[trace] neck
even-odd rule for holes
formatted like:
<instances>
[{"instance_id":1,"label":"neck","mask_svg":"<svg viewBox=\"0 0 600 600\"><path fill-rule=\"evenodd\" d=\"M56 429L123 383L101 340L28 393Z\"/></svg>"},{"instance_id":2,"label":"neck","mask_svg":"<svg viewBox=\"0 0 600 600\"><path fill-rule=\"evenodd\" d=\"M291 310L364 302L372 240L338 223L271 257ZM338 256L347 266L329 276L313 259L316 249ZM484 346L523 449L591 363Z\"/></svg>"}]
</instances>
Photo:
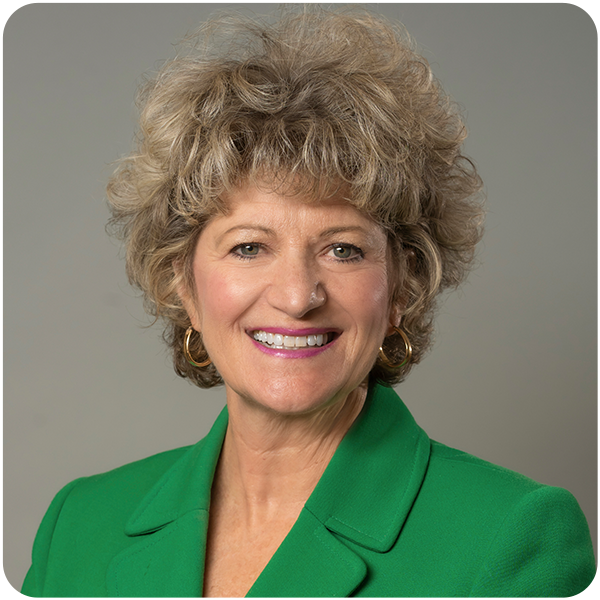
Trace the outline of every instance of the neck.
<instances>
[{"instance_id":1,"label":"neck","mask_svg":"<svg viewBox=\"0 0 600 600\"><path fill-rule=\"evenodd\" d=\"M312 492L344 436L362 409L366 398L367 386L363 385L351 392L347 397L314 413L299 415L283 415L270 412L228 391L229 424L213 487L213 496L237 508L249 526L263 524L266 520L284 512L297 514Z\"/></svg>"}]
</instances>

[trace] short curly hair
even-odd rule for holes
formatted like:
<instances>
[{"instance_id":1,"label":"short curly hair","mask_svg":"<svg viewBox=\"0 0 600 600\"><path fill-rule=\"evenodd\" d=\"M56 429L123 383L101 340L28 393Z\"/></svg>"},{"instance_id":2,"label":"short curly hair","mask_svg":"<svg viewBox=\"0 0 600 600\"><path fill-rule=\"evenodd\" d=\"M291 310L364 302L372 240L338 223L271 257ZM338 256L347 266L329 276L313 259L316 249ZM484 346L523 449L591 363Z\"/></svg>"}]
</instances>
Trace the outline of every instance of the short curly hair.
<instances>
[{"instance_id":1,"label":"short curly hair","mask_svg":"<svg viewBox=\"0 0 600 600\"><path fill-rule=\"evenodd\" d=\"M296 192L317 196L333 185L345 185L350 203L377 221L387 231L396 284L389 302L402 306L402 326L413 346L412 361L398 369L391 368L378 359L369 376L392 385L401 381L430 347L436 301L442 290L460 285L470 267L482 230L481 181L472 162L460 152L467 133L457 105L449 99L403 28L363 9L328 10L312 7L286 10L275 23L231 16L217 17L199 28L176 58L164 64L157 75L143 85L139 98L140 125L136 151L121 160L106 189L112 213L109 228L126 242L126 267L130 282L144 293L146 311L165 322L164 339L172 349L176 373L205 388L223 383L213 364L201 369L191 365L183 354L183 341L190 321L177 292L181 285L193 289L192 262L198 236L209 219L225 210L221 196L238 185L267 181L272 188L293 185ZM392 360L405 354L404 344L398 335L385 340L384 351Z\"/></svg>"}]
</instances>

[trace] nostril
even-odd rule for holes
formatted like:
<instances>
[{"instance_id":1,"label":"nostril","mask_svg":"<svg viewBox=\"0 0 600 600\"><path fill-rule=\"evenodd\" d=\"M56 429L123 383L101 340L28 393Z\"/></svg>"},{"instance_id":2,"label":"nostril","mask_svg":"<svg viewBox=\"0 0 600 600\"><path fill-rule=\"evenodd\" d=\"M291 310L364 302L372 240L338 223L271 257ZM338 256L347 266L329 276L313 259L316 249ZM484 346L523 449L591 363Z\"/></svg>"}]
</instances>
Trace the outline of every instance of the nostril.
<instances>
[{"instance_id":1,"label":"nostril","mask_svg":"<svg viewBox=\"0 0 600 600\"><path fill-rule=\"evenodd\" d=\"M283 276L277 280L276 284L271 286L268 296L268 301L276 308L285 312L295 318L301 318L310 312L324 305L328 299L324 288L319 282L314 283L308 278L304 278L297 274L289 277L289 273L287 277Z\"/></svg>"}]
</instances>

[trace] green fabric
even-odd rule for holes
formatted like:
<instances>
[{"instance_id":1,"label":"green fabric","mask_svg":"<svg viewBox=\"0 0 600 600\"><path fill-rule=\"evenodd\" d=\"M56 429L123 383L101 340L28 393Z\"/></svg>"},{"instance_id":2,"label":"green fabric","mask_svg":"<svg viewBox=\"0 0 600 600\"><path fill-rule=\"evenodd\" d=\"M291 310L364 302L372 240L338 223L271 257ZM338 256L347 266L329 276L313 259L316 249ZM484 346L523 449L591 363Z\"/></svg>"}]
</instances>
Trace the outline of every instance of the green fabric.
<instances>
[{"instance_id":1,"label":"green fabric","mask_svg":"<svg viewBox=\"0 0 600 600\"><path fill-rule=\"evenodd\" d=\"M392 389L376 385L370 390L365 409L346 435L295 524L247 595L255 597L482 597L571 596L585 589L595 576L595 564L588 526L575 498L566 490L545 486L520 475L432 441L416 423ZM103 474L76 480L65 487L54 499L39 529L33 548L33 563L22 588L24 595L51 597L188 597L201 595L211 482L226 430L228 416L225 408L206 438L194 446L163 453Z\"/></svg>"}]
</instances>

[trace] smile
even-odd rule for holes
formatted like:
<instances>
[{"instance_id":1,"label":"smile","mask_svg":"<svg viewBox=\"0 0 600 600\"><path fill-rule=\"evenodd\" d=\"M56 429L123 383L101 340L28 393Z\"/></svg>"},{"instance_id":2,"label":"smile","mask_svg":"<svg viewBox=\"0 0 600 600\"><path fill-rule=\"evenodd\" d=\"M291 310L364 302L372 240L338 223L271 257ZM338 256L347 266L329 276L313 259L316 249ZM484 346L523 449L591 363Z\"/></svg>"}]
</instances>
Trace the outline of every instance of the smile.
<instances>
[{"instance_id":1,"label":"smile","mask_svg":"<svg viewBox=\"0 0 600 600\"><path fill-rule=\"evenodd\" d=\"M257 330L250 333L253 339L266 347L281 350L297 350L309 348L323 347L335 339L335 332L328 332L315 334L303 335L298 336L267 332L263 330Z\"/></svg>"}]
</instances>

